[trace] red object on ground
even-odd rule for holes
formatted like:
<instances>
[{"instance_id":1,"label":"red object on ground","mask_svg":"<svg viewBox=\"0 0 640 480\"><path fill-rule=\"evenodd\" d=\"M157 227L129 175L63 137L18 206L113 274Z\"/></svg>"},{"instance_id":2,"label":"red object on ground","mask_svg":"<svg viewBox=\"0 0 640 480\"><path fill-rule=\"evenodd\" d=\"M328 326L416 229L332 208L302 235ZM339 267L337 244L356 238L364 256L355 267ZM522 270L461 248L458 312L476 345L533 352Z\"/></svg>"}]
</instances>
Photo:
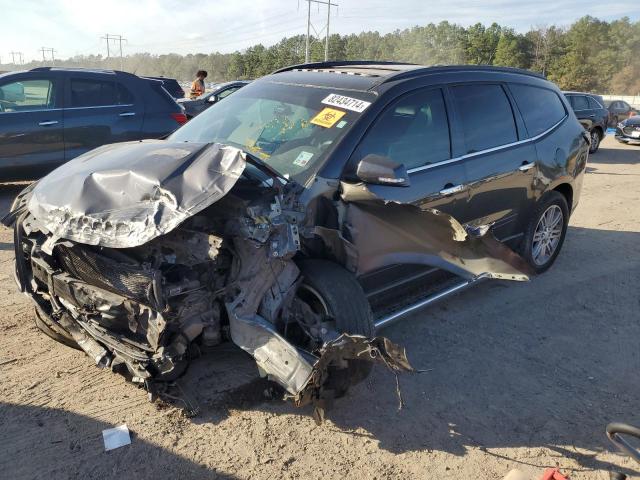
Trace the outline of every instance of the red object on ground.
<instances>
[{"instance_id":1,"label":"red object on ground","mask_svg":"<svg viewBox=\"0 0 640 480\"><path fill-rule=\"evenodd\" d=\"M569 477L567 477L560 473L558 469L546 469L541 478L541 480L569 480Z\"/></svg>"}]
</instances>

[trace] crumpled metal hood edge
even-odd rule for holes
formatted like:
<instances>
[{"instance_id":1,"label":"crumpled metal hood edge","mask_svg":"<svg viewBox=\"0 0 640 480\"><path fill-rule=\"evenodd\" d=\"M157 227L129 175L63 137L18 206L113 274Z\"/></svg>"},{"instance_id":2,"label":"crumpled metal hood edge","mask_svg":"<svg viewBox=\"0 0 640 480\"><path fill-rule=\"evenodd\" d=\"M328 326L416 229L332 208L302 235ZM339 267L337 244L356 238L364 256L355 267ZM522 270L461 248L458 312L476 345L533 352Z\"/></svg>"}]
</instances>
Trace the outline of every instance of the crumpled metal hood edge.
<instances>
[{"instance_id":1,"label":"crumpled metal hood edge","mask_svg":"<svg viewBox=\"0 0 640 480\"><path fill-rule=\"evenodd\" d=\"M183 221L219 200L229 192L242 174L246 165L244 153L236 148L219 144L195 143L173 143L155 140L110 145L96 149L61 166L39 181L33 189L27 203L27 208L43 227L51 233L53 243L61 238L87 244L116 248L136 247L171 231Z\"/></svg>"}]
</instances>

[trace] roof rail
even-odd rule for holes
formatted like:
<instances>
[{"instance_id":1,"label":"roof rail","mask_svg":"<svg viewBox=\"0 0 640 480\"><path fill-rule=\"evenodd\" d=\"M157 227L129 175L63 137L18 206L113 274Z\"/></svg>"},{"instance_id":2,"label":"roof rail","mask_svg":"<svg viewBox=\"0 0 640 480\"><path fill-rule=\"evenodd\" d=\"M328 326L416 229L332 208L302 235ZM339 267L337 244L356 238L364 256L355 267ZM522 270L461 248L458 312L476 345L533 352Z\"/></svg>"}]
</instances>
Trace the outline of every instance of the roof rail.
<instances>
[{"instance_id":1,"label":"roof rail","mask_svg":"<svg viewBox=\"0 0 640 480\"><path fill-rule=\"evenodd\" d=\"M434 65L421 68L400 71L396 73L382 78L376 85L407 78L417 77L426 74L446 72L465 71L483 71L490 72L513 73L546 79L545 75L528 70L510 67L503 67L487 65Z\"/></svg>"},{"instance_id":2,"label":"roof rail","mask_svg":"<svg viewBox=\"0 0 640 480\"><path fill-rule=\"evenodd\" d=\"M31 71L66 71L87 72L106 73L111 74L124 73L128 73L109 69L91 68L75 67L71 67L50 66L46 67L37 67L30 70Z\"/></svg>"},{"instance_id":3,"label":"roof rail","mask_svg":"<svg viewBox=\"0 0 640 480\"><path fill-rule=\"evenodd\" d=\"M354 61L338 61L316 62L292 65L273 71L272 74L280 73L300 69L316 69L337 67L350 66L378 66L409 65L415 65L407 62L376 61L352 60Z\"/></svg>"}]
</instances>

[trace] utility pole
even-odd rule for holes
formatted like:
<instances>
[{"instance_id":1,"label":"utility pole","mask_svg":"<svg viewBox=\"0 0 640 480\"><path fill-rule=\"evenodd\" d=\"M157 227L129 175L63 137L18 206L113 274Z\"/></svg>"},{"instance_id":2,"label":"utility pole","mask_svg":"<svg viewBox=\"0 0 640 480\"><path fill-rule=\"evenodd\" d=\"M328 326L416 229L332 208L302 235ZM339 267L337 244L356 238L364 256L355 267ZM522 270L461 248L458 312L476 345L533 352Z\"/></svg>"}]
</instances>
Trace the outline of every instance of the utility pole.
<instances>
[{"instance_id":1,"label":"utility pole","mask_svg":"<svg viewBox=\"0 0 640 480\"><path fill-rule=\"evenodd\" d=\"M308 4L307 32L305 54L305 63L309 63L310 59L310 30L312 27L317 36L319 36L317 31L311 22L311 16L310 11L312 2L318 4L327 5L327 19L325 27L321 31L326 29L325 40L325 61L329 60L328 59L329 36L330 16L330 10L332 5L338 7L338 3L333 3L329 0L305 0Z\"/></svg>"},{"instance_id":2,"label":"utility pole","mask_svg":"<svg viewBox=\"0 0 640 480\"><path fill-rule=\"evenodd\" d=\"M53 64L55 60L54 55L55 50L52 48L45 47L41 47L40 51L42 52L43 62L43 64L46 63L46 53L49 53L51 56L51 60L52 64Z\"/></svg>"},{"instance_id":3,"label":"utility pole","mask_svg":"<svg viewBox=\"0 0 640 480\"><path fill-rule=\"evenodd\" d=\"M19 60L18 61L19 64L23 64L23 56L22 52L16 52L12 51L10 53L12 57L12 62L15 66L16 65L15 56L17 55Z\"/></svg>"},{"instance_id":4,"label":"utility pole","mask_svg":"<svg viewBox=\"0 0 640 480\"><path fill-rule=\"evenodd\" d=\"M110 40L119 41L120 70L123 70L123 57L122 42L128 41L120 35L112 35L108 34L100 38L106 41L107 51L107 58L110 58Z\"/></svg>"}]
</instances>

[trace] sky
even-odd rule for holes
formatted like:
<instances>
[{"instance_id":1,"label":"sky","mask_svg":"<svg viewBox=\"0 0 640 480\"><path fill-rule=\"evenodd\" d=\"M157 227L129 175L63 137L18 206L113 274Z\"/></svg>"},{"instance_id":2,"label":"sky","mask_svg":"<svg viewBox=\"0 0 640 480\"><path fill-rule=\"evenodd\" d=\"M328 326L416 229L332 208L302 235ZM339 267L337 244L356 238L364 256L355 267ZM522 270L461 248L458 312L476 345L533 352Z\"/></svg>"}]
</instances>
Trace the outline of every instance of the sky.
<instances>
[{"instance_id":1,"label":"sky","mask_svg":"<svg viewBox=\"0 0 640 480\"><path fill-rule=\"evenodd\" d=\"M123 36L127 41L122 43L124 54L147 52L156 54L173 52L183 54L191 53L230 52L261 43L268 46L287 36L306 33L307 5L306 0L231 0L227 1L147 0L0 0L0 63L10 63L10 52L22 52L25 62L42 58L41 47L54 48L56 58L65 58L79 54L106 54L106 42L100 38L106 34ZM587 14L607 21L627 16L634 21L640 20L640 2L635 0L330 0L340 6L331 8L330 33L357 33L364 30L376 30L382 33L444 20L466 26L479 22L487 24L494 22L522 31L541 25L569 25L578 18ZM327 14L327 6L312 4L311 19L319 37L323 37ZM111 42L112 51L118 48L117 42Z\"/></svg>"}]
</instances>

